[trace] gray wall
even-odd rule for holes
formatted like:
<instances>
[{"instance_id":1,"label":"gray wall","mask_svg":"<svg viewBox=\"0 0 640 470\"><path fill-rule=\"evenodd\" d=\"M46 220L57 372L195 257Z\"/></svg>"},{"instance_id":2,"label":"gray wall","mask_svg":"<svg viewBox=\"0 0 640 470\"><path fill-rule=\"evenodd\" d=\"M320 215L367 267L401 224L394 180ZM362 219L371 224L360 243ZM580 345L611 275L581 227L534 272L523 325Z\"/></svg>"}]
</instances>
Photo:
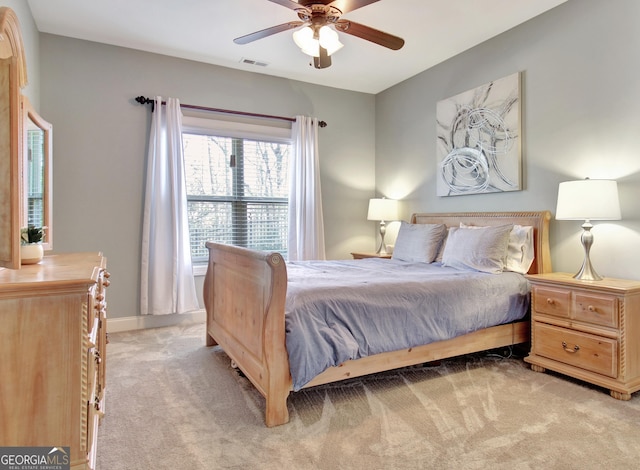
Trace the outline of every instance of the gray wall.
<instances>
[{"instance_id":1,"label":"gray wall","mask_svg":"<svg viewBox=\"0 0 640 470\"><path fill-rule=\"evenodd\" d=\"M134 102L137 95L175 97L183 103L283 116L312 115L328 122L328 127L320 130L321 171L327 252L328 258L343 258L366 245L373 249L374 226L366 220L367 201L374 193L375 96L346 91L245 72L106 45L41 33L42 115L54 125L54 248L56 252L102 250L107 257L113 281L109 290L109 313L111 318L137 315L139 311L140 252L146 154L151 110Z\"/></svg>"},{"instance_id":2,"label":"gray wall","mask_svg":"<svg viewBox=\"0 0 640 470\"><path fill-rule=\"evenodd\" d=\"M640 123L637 107L640 102L640 30L637 26L640 4L637 0L570 0L555 9L376 95L376 187L382 194L403 198L405 219L413 211L440 211L555 210L558 182L585 178L609 178L618 180L623 221L609 223L594 222L594 244L591 251L592 262L599 274L640 280L640 207L638 203L640 183L640 160L637 141ZM523 73L523 191L484 195L437 197L435 187L436 153L436 102L517 71ZM553 221L551 233L552 260L555 271L577 272L583 259L580 237L582 221Z\"/></svg>"}]
</instances>

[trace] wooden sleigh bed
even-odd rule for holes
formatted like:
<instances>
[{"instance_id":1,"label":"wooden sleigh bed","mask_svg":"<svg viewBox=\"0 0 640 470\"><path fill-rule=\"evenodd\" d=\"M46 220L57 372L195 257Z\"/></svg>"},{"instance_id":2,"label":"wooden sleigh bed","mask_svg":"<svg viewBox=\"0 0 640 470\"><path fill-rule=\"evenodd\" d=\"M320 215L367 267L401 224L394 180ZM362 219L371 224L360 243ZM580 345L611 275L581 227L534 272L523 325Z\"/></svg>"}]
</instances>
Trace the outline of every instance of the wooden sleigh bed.
<instances>
[{"instance_id":1,"label":"wooden sleigh bed","mask_svg":"<svg viewBox=\"0 0 640 470\"><path fill-rule=\"evenodd\" d=\"M287 423L289 419L287 399L293 388L285 337L285 306L287 291L287 265L279 253L264 252L208 242L209 262L204 285L204 301L207 313L207 346L219 345L266 399L265 424L270 427ZM496 348L528 342L530 338L530 322L528 316L520 321L482 329L451 339L405 349L382 353L347 361L335 367L330 367L306 384L305 388L388 370ZM548 237L550 215L548 211L535 212L498 212L413 214L411 224L444 224L448 227L459 227L461 223L478 226L491 226L513 224L533 227L534 260L528 272L532 274L551 271Z\"/></svg>"}]
</instances>

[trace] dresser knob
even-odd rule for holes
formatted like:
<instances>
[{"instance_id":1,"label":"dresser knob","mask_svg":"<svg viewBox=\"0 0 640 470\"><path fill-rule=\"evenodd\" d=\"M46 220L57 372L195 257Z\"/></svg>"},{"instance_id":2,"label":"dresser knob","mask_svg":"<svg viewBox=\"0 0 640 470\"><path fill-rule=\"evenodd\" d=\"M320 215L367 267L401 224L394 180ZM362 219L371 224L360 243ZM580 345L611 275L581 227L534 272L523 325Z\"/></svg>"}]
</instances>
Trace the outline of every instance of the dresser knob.
<instances>
[{"instance_id":1,"label":"dresser knob","mask_svg":"<svg viewBox=\"0 0 640 470\"><path fill-rule=\"evenodd\" d=\"M567 352L569 353L573 353L577 352L580 348L579 345L574 345L573 349L567 347L567 343L563 341L562 344L563 349Z\"/></svg>"},{"instance_id":2,"label":"dresser knob","mask_svg":"<svg viewBox=\"0 0 640 470\"><path fill-rule=\"evenodd\" d=\"M554 304L554 300L550 298L547 298L546 300L547 304L552 305Z\"/></svg>"},{"instance_id":3,"label":"dresser knob","mask_svg":"<svg viewBox=\"0 0 640 470\"><path fill-rule=\"evenodd\" d=\"M590 304L587 308L587 309L589 312L593 312L595 313L597 311L595 307L591 305Z\"/></svg>"}]
</instances>

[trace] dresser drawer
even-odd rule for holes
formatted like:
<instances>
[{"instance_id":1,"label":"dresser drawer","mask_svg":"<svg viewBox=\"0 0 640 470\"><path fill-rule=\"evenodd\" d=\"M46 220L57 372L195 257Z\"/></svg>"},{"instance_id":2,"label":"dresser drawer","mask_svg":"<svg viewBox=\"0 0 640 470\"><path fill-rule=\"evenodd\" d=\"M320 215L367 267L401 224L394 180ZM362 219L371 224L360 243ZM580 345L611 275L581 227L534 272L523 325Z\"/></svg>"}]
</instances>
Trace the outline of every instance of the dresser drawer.
<instances>
[{"instance_id":1,"label":"dresser drawer","mask_svg":"<svg viewBox=\"0 0 640 470\"><path fill-rule=\"evenodd\" d=\"M567 364L614 378L617 378L617 359L618 349L616 340L536 322L534 326L535 344L535 354L542 356Z\"/></svg>"},{"instance_id":2,"label":"dresser drawer","mask_svg":"<svg viewBox=\"0 0 640 470\"><path fill-rule=\"evenodd\" d=\"M617 313L617 301L615 297L609 296L601 296L590 294L576 293L574 297L574 313L573 317L578 320L615 328L618 324Z\"/></svg>"},{"instance_id":3,"label":"dresser drawer","mask_svg":"<svg viewBox=\"0 0 640 470\"><path fill-rule=\"evenodd\" d=\"M562 317L569 318L571 309L571 291L567 290L542 287L534 287L533 291L534 295L534 308L535 312L548 314Z\"/></svg>"}]
</instances>

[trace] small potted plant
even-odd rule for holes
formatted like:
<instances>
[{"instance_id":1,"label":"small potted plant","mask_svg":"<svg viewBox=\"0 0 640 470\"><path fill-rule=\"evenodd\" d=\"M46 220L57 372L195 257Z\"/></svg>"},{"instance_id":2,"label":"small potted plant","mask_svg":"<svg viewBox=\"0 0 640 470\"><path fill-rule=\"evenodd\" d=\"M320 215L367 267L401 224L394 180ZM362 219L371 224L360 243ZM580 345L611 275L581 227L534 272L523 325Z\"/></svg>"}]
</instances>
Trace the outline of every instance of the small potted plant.
<instances>
[{"instance_id":1,"label":"small potted plant","mask_svg":"<svg viewBox=\"0 0 640 470\"><path fill-rule=\"evenodd\" d=\"M36 264L42 260L44 253L42 244L45 234L45 227L28 226L30 227L21 229L21 264Z\"/></svg>"}]
</instances>

